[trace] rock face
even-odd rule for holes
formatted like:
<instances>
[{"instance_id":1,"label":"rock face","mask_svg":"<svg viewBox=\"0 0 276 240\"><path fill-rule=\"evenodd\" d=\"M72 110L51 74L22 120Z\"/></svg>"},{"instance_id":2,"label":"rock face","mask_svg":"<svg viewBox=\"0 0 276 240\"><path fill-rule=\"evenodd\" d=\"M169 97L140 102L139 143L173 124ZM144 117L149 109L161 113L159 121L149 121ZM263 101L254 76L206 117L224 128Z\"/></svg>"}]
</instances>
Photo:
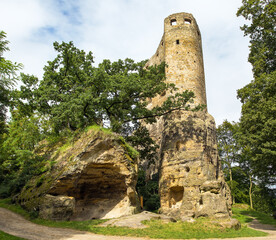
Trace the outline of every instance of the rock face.
<instances>
[{"instance_id":1,"label":"rock face","mask_svg":"<svg viewBox=\"0 0 276 240\"><path fill-rule=\"evenodd\" d=\"M156 163L156 168L151 170L151 174L158 171L160 176L159 185L159 190L161 202L161 207L160 211L165 214L176 217L183 220L188 220L193 217L207 216L210 217L229 217L231 214L231 202L230 191L224 180L218 156L215 127L215 122L212 116L207 113L207 107L206 109L199 112L183 111L174 112L166 116L161 118L153 125L147 126L151 135L160 146L159 153L159 159ZM167 65L166 70L166 82L175 84L179 92L186 90L192 90L195 94L194 103L190 103L191 107L200 104L206 105L205 83L200 31L195 20L191 14L184 13L172 14L164 20L164 34L155 55L149 60L146 66L158 64L164 61ZM159 105L166 100L170 93L166 93L160 97L152 98L149 108Z\"/></svg>"},{"instance_id":2,"label":"rock face","mask_svg":"<svg viewBox=\"0 0 276 240\"><path fill-rule=\"evenodd\" d=\"M48 155L49 160L55 160L56 163L51 170L27 184L18 198L19 203L30 210L34 209L39 211L39 216L46 219L61 220L87 220L97 218L112 218L132 214L139 210L139 203L135 189L137 178L137 158L133 157L133 151L121 138L114 134L92 129L81 136L73 145L69 146L65 149L58 147L50 147L46 144L40 151L42 156Z\"/></svg>"},{"instance_id":3,"label":"rock face","mask_svg":"<svg viewBox=\"0 0 276 240\"><path fill-rule=\"evenodd\" d=\"M214 217L228 217L231 210L231 201L229 197L229 189L223 178L217 151L215 128L215 123L211 115L205 112L184 112L179 111L172 114L166 117L162 136L161 151L161 162L159 186L162 213L185 220L186 218L203 216Z\"/></svg>"}]
</instances>

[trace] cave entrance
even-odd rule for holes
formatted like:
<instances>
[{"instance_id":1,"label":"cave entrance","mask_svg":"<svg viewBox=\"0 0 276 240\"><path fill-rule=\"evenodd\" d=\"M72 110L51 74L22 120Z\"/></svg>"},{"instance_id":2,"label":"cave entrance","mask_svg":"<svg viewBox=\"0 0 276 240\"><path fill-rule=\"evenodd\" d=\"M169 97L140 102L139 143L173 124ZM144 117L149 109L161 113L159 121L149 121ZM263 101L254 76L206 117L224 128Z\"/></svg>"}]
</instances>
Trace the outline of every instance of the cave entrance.
<instances>
[{"instance_id":1,"label":"cave entrance","mask_svg":"<svg viewBox=\"0 0 276 240\"><path fill-rule=\"evenodd\" d=\"M75 213L71 220L85 220L116 217L121 214L124 208L129 204L129 200L127 196L127 187L125 181L126 176L121 174L119 168L111 164L97 164L93 163L88 166L81 174L81 175L76 182L74 187L68 191L68 195L75 197L76 203Z\"/></svg>"},{"instance_id":2,"label":"cave entrance","mask_svg":"<svg viewBox=\"0 0 276 240\"><path fill-rule=\"evenodd\" d=\"M174 186L169 189L169 204L170 208L179 208L182 202L183 197L184 193L184 187L182 186Z\"/></svg>"}]
</instances>

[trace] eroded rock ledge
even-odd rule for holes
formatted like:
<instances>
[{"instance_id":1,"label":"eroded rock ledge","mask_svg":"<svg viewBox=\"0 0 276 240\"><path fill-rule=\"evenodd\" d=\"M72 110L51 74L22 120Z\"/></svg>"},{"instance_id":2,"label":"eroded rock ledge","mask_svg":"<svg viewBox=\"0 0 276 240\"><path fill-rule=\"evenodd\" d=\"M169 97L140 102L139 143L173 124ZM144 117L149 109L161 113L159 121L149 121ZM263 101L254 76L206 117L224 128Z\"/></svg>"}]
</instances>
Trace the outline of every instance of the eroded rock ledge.
<instances>
[{"instance_id":1,"label":"eroded rock ledge","mask_svg":"<svg viewBox=\"0 0 276 240\"><path fill-rule=\"evenodd\" d=\"M98 218L113 218L132 214L138 211L139 207L139 203L135 189L137 178L137 157L133 156L132 151L119 136L112 133L107 133L99 129L92 129L85 133L71 146L69 146L65 149L57 146L51 148L49 144L40 147L39 154L47 158L56 162L51 170L36 178L31 180L23 189L17 200L19 203L30 211L35 210L39 212L39 216L45 219L60 220L86 220Z\"/></svg>"}]
</instances>

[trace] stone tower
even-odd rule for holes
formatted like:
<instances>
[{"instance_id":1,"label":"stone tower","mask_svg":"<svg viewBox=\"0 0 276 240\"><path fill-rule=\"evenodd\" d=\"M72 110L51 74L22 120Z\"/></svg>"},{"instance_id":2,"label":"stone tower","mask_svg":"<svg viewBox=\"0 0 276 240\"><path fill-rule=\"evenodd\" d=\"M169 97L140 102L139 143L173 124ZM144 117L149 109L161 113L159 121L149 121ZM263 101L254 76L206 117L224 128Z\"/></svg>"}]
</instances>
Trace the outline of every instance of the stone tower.
<instances>
[{"instance_id":1,"label":"stone tower","mask_svg":"<svg viewBox=\"0 0 276 240\"><path fill-rule=\"evenodd\" d=\"M228 187L224 180L219 161L217 147L215 121L206 109L198 112L186 111L178 111L161 118L153 125L147 126L151 135L160 146L159 153L159 158L155 165L150 171L155 172L159 171L159 188L161 208L161 212L182 219L204 216L227 217L231 214L231 203L230 192ZM190 90L195 93L194 103L189 104L192 106L199 104L207 105L206 98L204 70L201 39L201 35L196 21L192 15L187 13L178 13L168 16L164 21L164 33L160 43L156 52L146 65L147 66L159 64L164 61L167 65L166 70L166 82L173 83L178 87L178 91ZM149 105L149 108L162 104L166 99L170 93L166 93L152 99Z\"/></svg>"},{"instance_id":2,"label":"stone tower","mask_svg":"<svg viewBox=\"0 0 276 240\"><path fill-rule=\"evenodd\" d=\"M201 39L201 35L195 19L191 14L185 13L172 14L164 20L164 34L155 55L148 61L147 65L161 64L164 60L168 66L166 69L166 81L169 83L173 83L178 87L180 92L187 90L193 91L196 95L195 104L207 104L206 99L205 81ZM151 106L152 107L162 102L168 97L165 95L153 102Z\"/></svg>"}]
</instances>

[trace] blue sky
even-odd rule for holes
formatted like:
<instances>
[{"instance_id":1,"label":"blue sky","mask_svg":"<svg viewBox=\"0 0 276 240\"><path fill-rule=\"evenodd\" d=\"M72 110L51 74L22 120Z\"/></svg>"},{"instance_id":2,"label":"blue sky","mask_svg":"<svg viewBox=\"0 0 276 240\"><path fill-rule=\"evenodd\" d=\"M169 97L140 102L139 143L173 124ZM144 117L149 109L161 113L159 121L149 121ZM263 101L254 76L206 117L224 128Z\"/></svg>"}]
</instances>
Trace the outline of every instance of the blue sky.
<instances>
[{"instance_id":1,"label":"blue sky","mask_svg":"<svg viewBox=\"0 0 276 240\"><path fill-rule=\"evenodd\" d=\"M244 86L252 80L251 66L247 61L249 40L244 37L239 27L244 24L244 19L236 17L236 11L241 5L241 0L112 0L1 0L0 29L7 33L11 51L5 55L8 59L25 64L23 72L36 75L41 79L43 72L43 68L48 60L53 60L56 55L51 44L55 41L73 41L78 48L93 52L96 65L104 59L118 60L129 57L137 61L150 58L154 54L163 33L163 21L168 15L179 12L188 12L193 14L200 28L203 42L203 50L208 107L208 112L214 116L217 124L221 124L224 119L231 121L239 121L241 104L236 97L236 90Z\"/></svg>"}]
</instances>

